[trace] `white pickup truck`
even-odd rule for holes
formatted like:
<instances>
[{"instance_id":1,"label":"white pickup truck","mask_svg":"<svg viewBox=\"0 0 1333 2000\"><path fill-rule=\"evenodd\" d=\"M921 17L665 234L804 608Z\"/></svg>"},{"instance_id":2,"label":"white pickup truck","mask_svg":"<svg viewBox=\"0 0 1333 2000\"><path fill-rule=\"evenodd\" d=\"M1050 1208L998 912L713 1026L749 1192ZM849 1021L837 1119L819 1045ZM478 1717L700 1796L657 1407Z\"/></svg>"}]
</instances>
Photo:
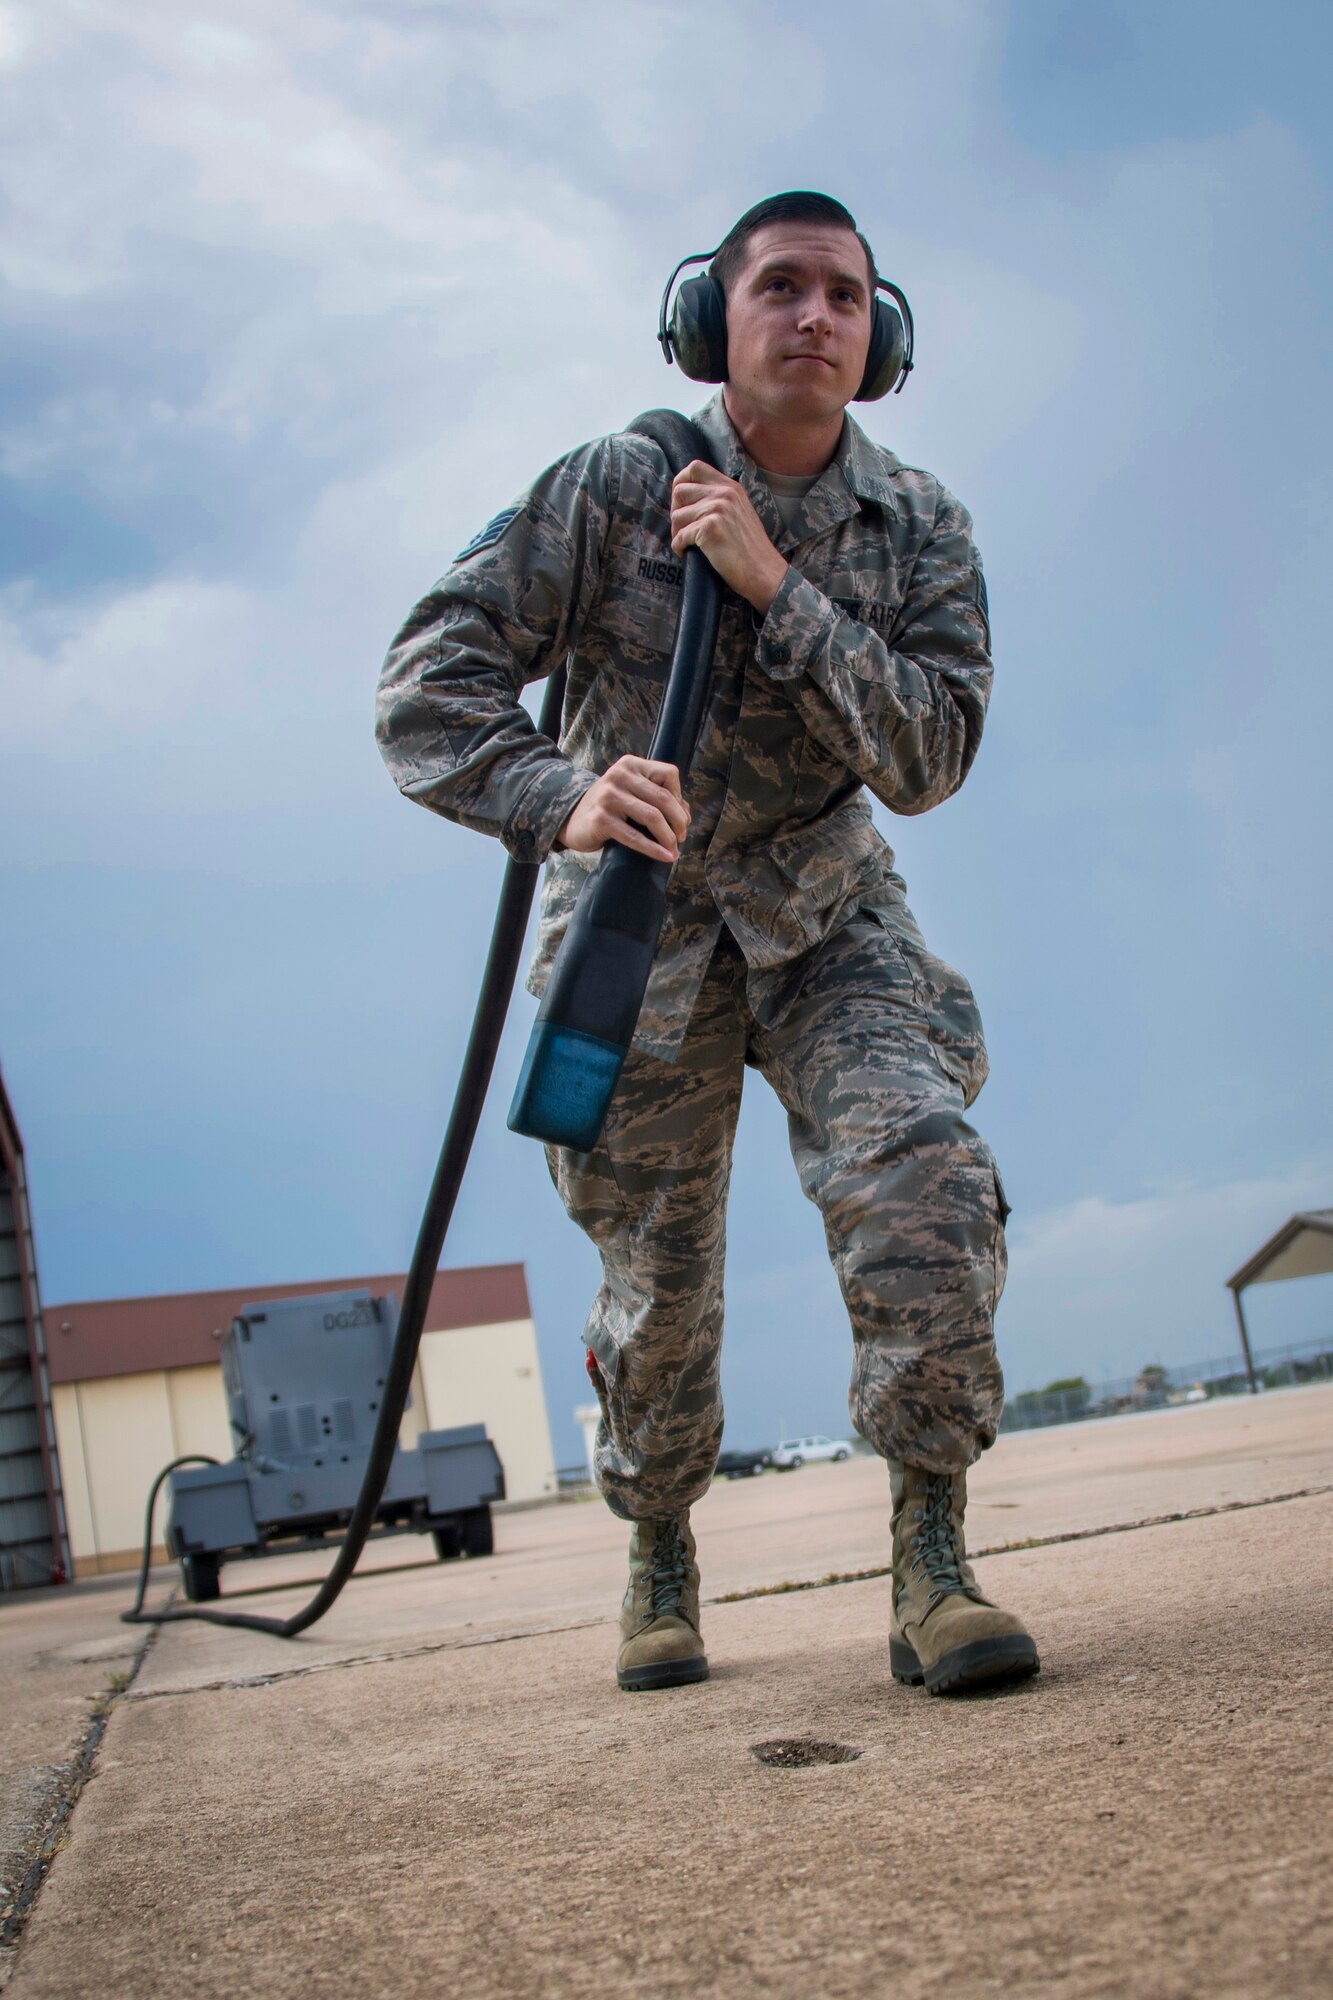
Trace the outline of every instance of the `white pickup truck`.
<instances>
[{"instance_id":1,"label":"white pickup truck","mask_svg":"<svg viewBox=\"0 0 1333 2000\"><path fill-rule=\"evenodd\" d=\"M823 1460L841 1462L850 1458L854 1449L851 1442L844 1439L833 1439L821 1434L781 1441L773 1452L771 1462L778 1470L793 1470L806 1463Z\"/></svg>"}]
</instances>

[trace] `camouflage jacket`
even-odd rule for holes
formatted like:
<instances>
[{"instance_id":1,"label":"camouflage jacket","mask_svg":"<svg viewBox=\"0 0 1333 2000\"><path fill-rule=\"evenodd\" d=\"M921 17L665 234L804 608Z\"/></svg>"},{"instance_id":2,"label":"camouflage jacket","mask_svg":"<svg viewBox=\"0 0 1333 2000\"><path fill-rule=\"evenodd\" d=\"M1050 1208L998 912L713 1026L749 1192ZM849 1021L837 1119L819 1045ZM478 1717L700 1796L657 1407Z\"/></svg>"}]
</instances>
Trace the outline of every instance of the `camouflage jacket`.
<instances>
[{"instance_id":1,"label":"camouflage jacket","mask_svg":"<svg viewBox=\"0 0 1333 2000\"><path fill-rule=\"evenodd\" d=\"M803 956L869 897L891 913L903 892L863 787L896 813L918 814L951 795L965 778L979 743L991 684L986 589L966 510L933 478L872 443L849 417L835 458L803 500L794 531L786 529L768 488L736 438L719 395L697 416L722 470L741 481L789 570L765 618L726 589L709 701L686 791L694 817L671 882L667 920L635 1045L670 1060L678 1051L703 974L725 920L747 960L749 999L761 1021L777 1019ZM517 858L547 861L538 947L528 987L539 994L581 885L597 857L551 850L561 825L593 778L624 753L647 754L674 637L683 573L669 538L670 475L657 445L618 433L564 456L468 546L411 614L390 649L380 680L377 732L382 753L403 794L465 826L497 835ZM518 696L564 658L569 671L559 746L539 734Z\"/></svg>"}]
</instances>

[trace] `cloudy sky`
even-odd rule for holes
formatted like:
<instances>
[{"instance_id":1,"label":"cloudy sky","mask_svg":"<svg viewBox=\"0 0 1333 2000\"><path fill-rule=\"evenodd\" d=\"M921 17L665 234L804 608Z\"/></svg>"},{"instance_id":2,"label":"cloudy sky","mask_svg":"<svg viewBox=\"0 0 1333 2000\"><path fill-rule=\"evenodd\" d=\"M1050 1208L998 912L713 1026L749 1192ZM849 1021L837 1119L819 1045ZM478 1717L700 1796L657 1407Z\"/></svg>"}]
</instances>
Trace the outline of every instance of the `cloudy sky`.
<instances>
[{"instance_id":1,"label":"cloudy sky","mask_svg":"<svg viewBox=\"0 0 1333 2000\"><path fill-rule=\"evenodd\" d=\"M1309 0L830 0L817 12L788 0L215 0L0 4L0 508L0 1059L27 1141L46 1299L269 1283L404 1266L468 1027L501 852L403 803L381 768L369 726L375 672L396 623L456 549L554 455L654 404L703 400L661 361L652 337L665 272L768 191L815 185L845 200L917 310L919 367L904 396L865 409L870 434L934 471L969 503L988 568L998 672L986 744L960 798L889 829L928 940L973 977L987 1021L994 1075L974 1114L999 1154L1015 1209L1001 1342L1012 1389L1229 1352L1234 1332L1223 1278L1297 1207L1333 1203L1329 1009L1330 475L1328 9ZM778 1108L750 1083L732 1203L727 1390L733 1443L844 1423L847 1338L816 1215L797 1193ZM519 1002L446 1262L527 1261L560 1460L575 1459L581 1327L595 1260L560 1212L538 1148L503 1129L532 1003ZM1328 1279L1252 1294L1257 1342L1302 1338L1333 1317Z\"/></svg>"}]
</instances>

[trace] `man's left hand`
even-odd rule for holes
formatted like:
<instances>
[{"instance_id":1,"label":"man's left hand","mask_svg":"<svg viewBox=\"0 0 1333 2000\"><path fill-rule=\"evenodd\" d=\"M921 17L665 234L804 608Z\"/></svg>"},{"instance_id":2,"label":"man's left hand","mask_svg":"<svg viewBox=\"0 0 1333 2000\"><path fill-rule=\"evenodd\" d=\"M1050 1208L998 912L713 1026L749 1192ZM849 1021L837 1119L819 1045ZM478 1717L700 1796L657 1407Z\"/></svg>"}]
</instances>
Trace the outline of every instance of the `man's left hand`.
<instances>
[{"instance_id":1,"label":"man's left hand","mask_svg":"<svg viewBox=\"0 0 1333 2000\"><path fill-rule=\"evenodd\" d=\"M786 574L787 562L774 547L743 486L708 464L695 460L673 479L671 514L672 549L680 556L691 546L697 547L726 582L762 616L766 614Z\"/></svg>"}]
</instances>

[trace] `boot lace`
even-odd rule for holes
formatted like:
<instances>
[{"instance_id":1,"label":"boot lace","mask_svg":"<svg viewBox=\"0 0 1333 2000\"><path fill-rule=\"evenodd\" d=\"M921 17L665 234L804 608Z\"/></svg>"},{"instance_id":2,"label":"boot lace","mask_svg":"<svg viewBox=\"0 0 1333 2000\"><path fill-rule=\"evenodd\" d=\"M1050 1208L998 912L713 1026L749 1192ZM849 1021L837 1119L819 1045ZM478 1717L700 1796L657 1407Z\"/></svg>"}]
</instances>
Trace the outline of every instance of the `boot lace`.
<instances>
[{"instance_id":1,"label":"boot lace","mask_svg":"<svg viewBox=\"0 0 1333 2000\"><path fill-rule=\"evenodd\" d=\"M924 1569L932 1584L928 1602L928 1609L950 1594L980 1595L962 1574L963 1555L955 1540L952 1518L952 1482L948 1475L928 1476L923 1505L913 1510L917 1526L911 1538L913 1558L909 1566L912 1574Z\"/></svg>"},{"instance_id":2,"label":"boot lace","mask_svg":"<svg viewBox=\"0 0 1333 2000\"><path fill-rule=\"evenodd\" d=\"M687 1580L688 1554L679 1521L673 1518L658 1524L654 1536L649 1583L653 1619L675 1613Z\"/></svg>"}]
</instances>

